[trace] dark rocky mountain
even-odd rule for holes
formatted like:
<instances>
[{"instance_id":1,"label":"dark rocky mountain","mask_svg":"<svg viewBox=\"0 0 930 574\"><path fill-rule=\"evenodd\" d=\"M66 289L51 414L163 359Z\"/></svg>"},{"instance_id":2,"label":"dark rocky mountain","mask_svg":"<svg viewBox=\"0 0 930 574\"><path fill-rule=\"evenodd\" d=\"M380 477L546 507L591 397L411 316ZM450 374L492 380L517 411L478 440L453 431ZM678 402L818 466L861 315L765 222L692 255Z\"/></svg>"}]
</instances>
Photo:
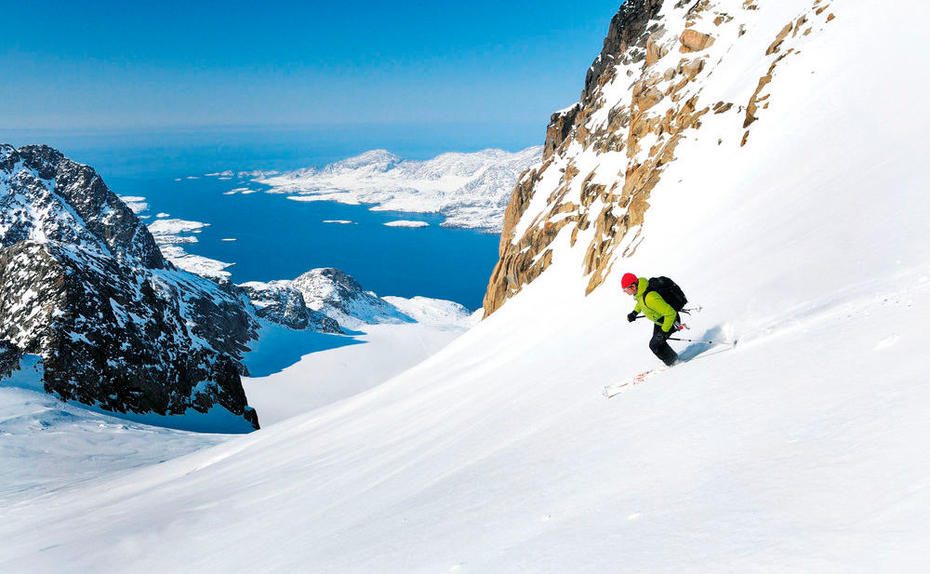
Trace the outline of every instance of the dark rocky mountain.
<instances>
[{"instance_id":1,"label":"dark rocky mountain","mask_svg":"<svg viewBox=\"0 0 930 574\"><path fill-rule=\"evenodd\" d=\"M325 333L345 333L344 329L355 330L367 325L383 323L405 323L414 321L389 302L370 291L366 291L356 279L341 270L333 268L318 268L309 271L292 280L280 280L268 282L249 282L237 286L246 292L258 317L297 330L308 329Z\"/></svg>"},{"instance_id":2,"label":"dark rocky mountain","mask_svg":"<svg viewBox=\"0 0 930 574\"><path fill-rule=\"evenodd\" d=\"M257 282L250 282L238 285L248 296L257 316L268 321L286 326L291 329L298 330L310 329L317 332L339 334L343 333L338 322L322 313L307 307L303 294L293 286L291 281L282 280L265 283Z\"/></svg>"},{"instance_id":3,"label":"dark rocky mountain","mask_svg":"<svg viewBox=\"0 0 930 574\"><path fill-rule=\"evenodd\" d=\"M351 276L336 268L321 268L308 271L291 282L292 286L302 294L308 308L337 320L344 327L355 329L367 324L413 322L413 320L387 301L379 297L373 292L367 291Z\"/></svg>"},{"instance_id":4,"label":"dark rocky mountain","mask_svg":"<svg viewBox=\"0 0 930 574\"><path fill-rule=\"evenodd\" d=\"M239 376L246 372L240 361L249 340L255 337L257 325L241 292L233 285L221 284L178 270L166 261L144 225L90 167L75 163L48 146L0 147L0 343L6 371L24 353L41 355L44 367L43 380L46 392L115 412L182 414L190 410L205 413L218 405L258 428L257 413L248 406Z\"/></svg>"}]
</instances>

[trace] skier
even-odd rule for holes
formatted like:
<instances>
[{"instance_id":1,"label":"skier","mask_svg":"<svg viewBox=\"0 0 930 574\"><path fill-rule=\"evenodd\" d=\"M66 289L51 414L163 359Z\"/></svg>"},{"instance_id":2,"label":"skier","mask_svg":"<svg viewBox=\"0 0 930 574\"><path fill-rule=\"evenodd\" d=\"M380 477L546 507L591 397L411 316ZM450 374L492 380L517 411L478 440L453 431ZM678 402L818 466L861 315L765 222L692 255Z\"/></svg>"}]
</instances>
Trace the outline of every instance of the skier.
<instances>
[{"instance_id":1,"label":"skier","mask_svg":"<svg viewBox=\"0 0 930 574\"><path fill-rule=\"evenodd\" d=\"M649 289L650 280L638 277L631 273L625 273L621 281L622 290L636 299L636 305L634 309L627 317L629 322L635 321L641 313L655 323L653 335L649 345L653 353L669 367L678 362L678 355L666 342L671 335L685 327L680 322L678 312L672 303L666 301L660 293L655 289ZM679 302L682 307L686 301L682 294ZM669 283L674 284L671 280L660 278ZM652 280L658 283L659 278ZM675 287L680 294L680 289Z\"/></svg>"}]
</instances>

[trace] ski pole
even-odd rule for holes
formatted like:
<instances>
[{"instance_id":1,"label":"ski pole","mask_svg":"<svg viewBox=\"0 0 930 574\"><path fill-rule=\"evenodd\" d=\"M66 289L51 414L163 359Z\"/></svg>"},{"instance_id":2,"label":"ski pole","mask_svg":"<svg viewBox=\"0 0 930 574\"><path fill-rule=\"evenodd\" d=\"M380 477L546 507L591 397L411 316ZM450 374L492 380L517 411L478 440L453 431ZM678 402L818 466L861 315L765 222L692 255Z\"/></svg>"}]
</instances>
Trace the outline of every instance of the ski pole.
<instances>
[{"instance_id":1,"label":"ski pole","mask_svg":"<svg viewBox=\"0 0 930 574\"><path fill-rule=\"evenodd\" d=\"M696 340L684 338L670 337L666 340L676 341L696 343L707 344L717 344L713 341Z\"/></svg>"},{"instance_id":2,"label":"ski pole","mask_svg":"<svg viewBox=\"0 0 930 574\"><path fill-rule=\"evenodd\" d=\"M699 312L703 309L700 305L695 307L689 308L684 308L679 312L681 313L690 314L693 312ZM642 314L638 314L635 319L643 318L646 316Z\"/></svg>"},{"instance_id":3,"label":"ski pole","mask_svg":"<svg viewBox=\"0 0 930 574\"><path fill-rule=\"evenodd\" d=\"M734 345L735 347L735 343L723 343L715 341L700 340L696 340L684 338L675 338L671 337L666 340L668 340L695 343L713 345L719 344Z\"/></svg>"}]
</instances>

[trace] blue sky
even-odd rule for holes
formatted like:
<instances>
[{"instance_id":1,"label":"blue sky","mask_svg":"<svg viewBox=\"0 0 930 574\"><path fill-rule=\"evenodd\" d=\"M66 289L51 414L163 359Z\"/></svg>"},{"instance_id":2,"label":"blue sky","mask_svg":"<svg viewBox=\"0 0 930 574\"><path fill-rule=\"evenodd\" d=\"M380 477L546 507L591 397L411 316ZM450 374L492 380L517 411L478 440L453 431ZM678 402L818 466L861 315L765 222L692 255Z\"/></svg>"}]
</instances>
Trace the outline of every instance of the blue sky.
<instances>
[{"instance_id":1,"label":"blue sky","mask_svg":"<svg viewBox=\"0 0 930 574\"><path fill-rule=\"evenodd\" d=\"M598 52L620 0L551 1L547 0L396 2L363 1L255 2L173 2L29 2L0 0L5 22L0 41L0 129L87 130L187 126L275 126L351 124L464 124L524 127L545 124L550 113L577 100L587 68Z\"/></svg>"}]
</instances>

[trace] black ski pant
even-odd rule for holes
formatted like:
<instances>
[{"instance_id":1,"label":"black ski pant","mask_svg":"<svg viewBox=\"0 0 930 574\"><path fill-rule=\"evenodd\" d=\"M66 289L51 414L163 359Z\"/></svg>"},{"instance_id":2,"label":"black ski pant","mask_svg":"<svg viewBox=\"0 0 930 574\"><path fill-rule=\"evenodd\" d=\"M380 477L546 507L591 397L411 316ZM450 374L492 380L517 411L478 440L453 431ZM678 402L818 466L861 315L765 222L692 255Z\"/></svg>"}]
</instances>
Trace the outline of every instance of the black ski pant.
<instances>
[{"instance_id":1,"label":"black ski pant","mask_svg":"<svg viewBox=\"0 0 930 574\"><path fill-rule=\"evenodd\" d=\"M654 327L654 332L649 344L650 350L661 360L667 365L671 366L677 361L678 357L677 353L668 345L667 340L676 330L674 327L667 333L663 331L661 325L657 324ZM679 324L676 318L675 325Z\"/></svg>"}]
</instances>

